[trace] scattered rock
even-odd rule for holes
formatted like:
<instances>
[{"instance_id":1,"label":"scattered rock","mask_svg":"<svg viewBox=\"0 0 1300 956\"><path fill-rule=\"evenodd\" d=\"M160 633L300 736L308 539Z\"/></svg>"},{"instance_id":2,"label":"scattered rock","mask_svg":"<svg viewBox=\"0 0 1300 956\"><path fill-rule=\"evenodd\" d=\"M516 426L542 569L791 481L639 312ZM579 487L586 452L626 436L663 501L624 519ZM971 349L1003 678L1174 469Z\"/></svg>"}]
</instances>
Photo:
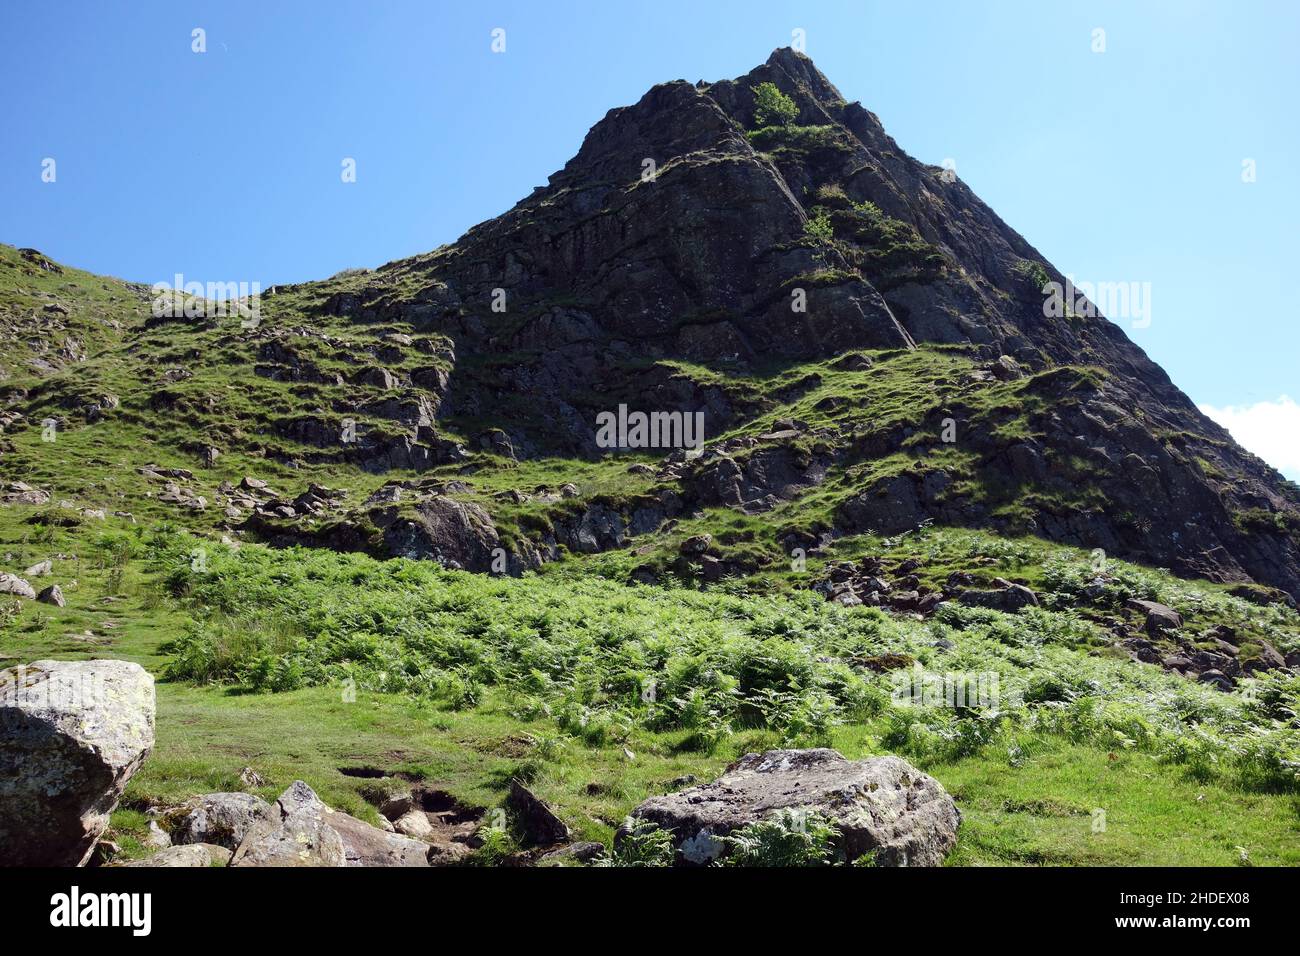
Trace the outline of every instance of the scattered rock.
<instances>
[{"instance_id":1,"label":"scattered rock","mask_svg":"<svg viewBox=\"0 0 1300 956\"><path fill-rule=\"evenodd\" d=\"M390 821L394 821L408 813L414 805L412 793L408 792L387 795L379 806L379 813Z\"/></svg>"},{"instance_id":2,"label":"scattered rock","mask_svg":"<svg viewBox=\"0 0 1300 956\"><path fill-rule=\"evenodd\" d=\"M1135 599L1131 599L1126 602L1127 607L1145 615L1145 625L1147 632L1153 636L1158 636L1166 631L1179 629L1183 624L1183 620L1177 612L1168 606L1152 601Z\"/></svg>"},{"instance_id":3,"label":"scattered rock","mask_svg":"<svg viewBox=\"0 0 1300 956\"><path fill-rule=\"evenodd\" d=\"M1039 605L1037 595L1030 589L1022 585L1007 583L1005 587L994 590L963 590L957 594L957 600L964 605L992 609L1010 613L1016 612L1025 607Z\"/></svg>"},{"instance_id":4,"label":"scattered rock","mask_svg":"<svg viewBox=\"0 0 1300 956\"><path fill-rule=\"evenodd\" d=\"M1296 600L1289 594L1279 589L1256 584L1240 584L1231 588L1228 593L1232 595L1262 606L1277 603L1284 604L1292 608L1296 608Z\"/></svg>"},{"instance_id":5,"label":"scattered rock","mask_svg":"<svg viewBox=\"0 0 1300 956\"><path fill-rule=\"evenodd\" d=\"M889 671L911 667L916 664L916 660L911 655L903 653L886 653L878 655L852 658L851 661L854 665L863 667L877 673L885 673Z\"/></svg>"},{"instance_id":6,"label":"scattered rock","mask_svg":"<svg viewBox=\"0 0 1300 956\"><path fill-rule=\"evenodd\" d=\"M1023 374L1021 367L1014 359L1006 355L1002 355L995 360L989 369L999 381L1009 381L1021 378Z\"/></svg>"},{"instance_id":7,"label":"scattered rock","mask_svg":"<svg viewBox=\"0 0 1300 956\"><path fill-rule=\"evenodd\" d=\"M346 865L356 867L409 867L430 865L431 848L428 844L397 833L389 832L373 826L339 811L331 811L327 809L327 824L338 832L343 841Z\"/></svg>"},{"instance_id":8,"label":"scattered rock","mask_svg":"<svg viewBox=\"0 0 1300 956\"><path fill-rule=\"evenodd\" d=\"M251 767L245 767L240 770L239 779L241 784L248 789L258 789L266 785L266 783L263 777Z\"/></svg>"},{"instance_id":9,"label":"scattered rock","mask_svg":"<svg viewBox=\"0 0 1300 956\"><path fill-rule=\"evenodd\" d=\"M538 859L538 865L555 865L570 860L574 860L585 863L590 862L602 856L605 851L604 845L598 842L590 841L582 841L547 852Z\"/></svg>"},{"instance_id":10,"label":"scattered rock","mask_svg":"<svg viewBox=\"0 0 1300 956\"><path fill-rule=\"evenodd\" d=\"M329 811L304 782L297 781L278 799L273 817L255 826L240 843L231 860L231 866L280 867L308 866L342 867L346 865L346 856L343 840L338 831L324 820Z\"/></svg>"},{"instance_id":11,"label":"scattered rock","mask_svg":"<svg viewBox=\"0 0 1300 956\"><path fill-rule=\"evenodd\" d=\"M172 846L172 841L170 836L165 831L160 828L156 820L150 820L149 825L148 832L143 841L144 845L157 849L163 849Z\"/></svg>"},{"instance_id":12,"label":"scattered rock","mask_svg":"<svg viewBox=\"0 0 1300 956\"><path fill-rule=\"evenodd\" d=\"M426 813L418 809L410 809L392 821L392 827L396 832L416 839L427 840L433 833L433 828Z\"/></svg>"},{"instance_id":13,"label":"scattered rock","mask_svg":"<svg viewBox=\"0 0 1300 956\"><path fill-rule=\"evenodd\" d=\"M1146 663L1161 663L1161 656L1159 648L1150 641L1142 638L1134 637L1122 641L1120 645L1127 651L1134 660Z\"/></svg>"},{"instance_id":14,"label":"scattered rock","mask_svg":"<svg viewBox=\"0 0 1300 956\"><path fill-rule=\"evenodd\" d=\"M1260 640L1261 652L1243 666L1247 672L1263 671L1286 667L1288 662L1269 641Z\"/></svg>"},{"instance_id":15,"label":"scattered rock","mask_svg":"<svg viewBox=\"0 0 1300 956\"><path fill-rule=\"evenodd\" d=\"M916 611L924 615L933 614L944 601L944 595L938 592L932 592L927 594L922 595L917 602Z\"/></svg>"},{"instance_id":16,"label":"scattered rock","mask_svg":"<svg viewBox=\"0 0 1300 956\"><path fill-rule=\"evenodd\" d=\"M32 586L24 579L6 572L0 572L0 594L11 594L19 597L35 600L36 593Z\"/></svg>"},{"instance_id":17,"label":"scattered rock","mask_svg":"<svg viewBox=\"0 0 1300 956\"><path fill-rule=\"evenodd\" d=\"M891 608L896 611L916 611L920 595L914 590L908 591L896 591L891 593L888 600Z\"/></svg>"},{"instance_id":18,"label":"scattered rock","mask_svg":"<svg viewBox=\"0 0 1300 956\"><path fill-rule=\"evenodd\" d=\"M50 493L45 490L35 488L23 482L10 482L3 486L3 490L0 494L0 504L19 504L42 505L47 504L51 499Z\"/></svg>"},{"instance_id":19,"label":"scattered rock","mask_svg":"<svg viewBox=\"0 0 1300 956\"><path fill-rule=\"evenodd\" d=\"M45 588L37 594L36 599L37 601L59 607L65 607L66 603L61 589L56 583Z\"/></svg>"},{"instance_id":20,"label":"scattered rock","mask_svg":"<svg viewBox=\"0 0 1300 956\"><path fill-rule=\"evenodd\" d=\"M296 781L279 797L271 820L257 824L241 842L231 861L231 866L380 866L428 866L431 850L427 844L370 825L325 805L304 781Z\"/></svg>"},{"instance_id":21,"label":"scattered rock","mask_svg":"<svg viewBox=\"0 0 1300 956\"><path fill-rule=\"evenodd\" d=\"M867 356L857 352L852 352L843 356L832 363L831 367L841 370L856 371L863 371L871 369L873 365L872 360Z\"/></svg>"},{"instance_id":22,"label":"scattered rock","mask_svg":"<svg viewBox=\"0 0 1300 956\"><path fill-rule=\"evenodd\" d=\"M518 780L513 780L505 805L512 811L526 843L546 846L566 842L571 838L569 828L554 812L549 806Z\"/></svg>"},{"instance_id":23,"label":"scattered rock","mask_svg":"<svg viewBox=\"0 0 1300 956\"><path fill-rule=\"evenodd\" d=\"M680 553L687 555L697 555L705 553L712 544L712 535L707 533L703 533L689 537L682 542L680 546Z\"/></svg>"},{"instance_id":24,"label":"scattered rock","mask_svg":"<svg viewBox=\"0 0 1300 956\"><path fill-rule=\"evenodd\" d=\"M1229 677L1217 669L1202 670L1197 679L1201 682L1210 684L1222 691L1226 692L1232 690L1236 683Z\"/></svg>"},{"instance_id":25,"label":"scattered rock","mask_svg":"<svg viewBox=\"0 0 1300 956\"><path fill-rule=\"evenodd\" d=\"M47 559L26 569L24 573L27 577L37 577L46 575L52 572L53 565L51 560Z\"/></svg>"}]
</instances>

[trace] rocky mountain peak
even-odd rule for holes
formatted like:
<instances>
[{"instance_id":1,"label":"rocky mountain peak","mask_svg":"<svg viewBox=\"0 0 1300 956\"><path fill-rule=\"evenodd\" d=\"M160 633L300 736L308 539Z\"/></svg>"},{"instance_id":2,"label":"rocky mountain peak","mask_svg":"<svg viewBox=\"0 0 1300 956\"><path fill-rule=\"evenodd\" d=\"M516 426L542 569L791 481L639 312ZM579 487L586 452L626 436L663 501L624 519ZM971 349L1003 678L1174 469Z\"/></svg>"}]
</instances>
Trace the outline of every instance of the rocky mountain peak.
<instances>
[{"instance_id":1,"label":"rocky mountain peak","mask_svg":"<svg viewBox=\"0 0 1300 956\"><path fill-rule=\"evenodd\" d=\"M707 434L722 435L762 411L737 379L864 350L954 349L992 367L994 380L1024 379L1022 399L1042 408L1028 424L1032 439L1017 444L977 430L999 427L966 419L963 446L999 487L994 499L1021 494L1037 482L1092 485L1097 505L1041 511L1019 527L1060 540L1132 554L1190 572L1252 573L1289 588L1300 588L1296 543L1285 535L1267 545L1234 514L1296 510L1297 493L1208 419L1116 325L1098 313L1049 317L1043 288L1065 278L954 174L908 157L868 109L847 101L806 55L779 48L760 66L740 78L692 84L680 79L654 86L635 104L613 109L592 128L572 160L514 209L469 231L446 253L388 267L436 281L441 304L417 306L420 322L453 338L459 355L494 356L491 381L469 366L452 374L441 415L477 414L508 393L538 396L544 426L500 420L519 448L561 448L595 455L593 417L618 397L671 410L708 412ZM944 505L922 493L902 514L965 523L990 521L987 504ZM939 388L950 416L977 415L961 380ZM756 96L769 83L789 100L780 120L763 114ZM662 363L699 362L722 377L707 387ZM353 314L413 315L400 303L368 310L364 291ZM909 432L866 444L896 454ZM839 424L841 441L863 422ZM500 313L488 307L494 294L508 303ZM1117 530L1116 512L1132 526Z\"/></svg>"},{"instance_id":2,"label":"rocky mountain peak","mask_svg":"<svg viewBox=\"0 0 1300 956\"><path fill-rule=\"evenodd\" d=\"M397 487L385 491L360 520L325 532L330 544L423 554L433 531L470 542L450 559L476 568L496 545L500 505L476 500L470 510L420 496L510 460L574 458L623 471L618 455L635 449L601 442L598 421L618 409L698 418L707 446L696 457L665 447L658 462L641 461L634 485L574 518L549 514L560 499L513 488L510 502L543 511L515 530L511 570L534 565L559 547L602 551L700 508L773 515L771 533L784 545L865 533L898 534L928 521L1033 535L1222 581L1252 578L1300 594L1300 490L1230 440L1113 322L1091 309L1052 314L1043 290L1064 277L952 173L908 157L866 108L846 101L805 55L783 48L743 77L710 83L666 82L596 122L571 161L516 206L435 252L318 282L279 287L265 300L265 323L245 332L212 322L184 327L245 376L241 389L278 388L261 399L271 420L234 430L178 361L196 362L194 345L162 347L170 319L146 318L128 349L104 355L103 381L123 381L115 361L141 362L140 381L154 381L157 352L169 379L153 393L110 395L92 377L64 382L44 357L35 381L7 389L29 420L81 408L88 423L122 408L145 419L179 403L197 420L214 419L201 450L269 432L255 451L301 465L340 463L367 472L460 470L416 486L409 514ZM71 312L34 312L21 323L76 333L64 353L91 366L105 333L73 302ZM258 503L252 530L277 540L304 540L303 529L267 525L263 517L296 517L299 502ZM47 275L29 259L14 256L25 283ZM122 304L144 294L124 287Z\"/></svg>"}]
</instances>

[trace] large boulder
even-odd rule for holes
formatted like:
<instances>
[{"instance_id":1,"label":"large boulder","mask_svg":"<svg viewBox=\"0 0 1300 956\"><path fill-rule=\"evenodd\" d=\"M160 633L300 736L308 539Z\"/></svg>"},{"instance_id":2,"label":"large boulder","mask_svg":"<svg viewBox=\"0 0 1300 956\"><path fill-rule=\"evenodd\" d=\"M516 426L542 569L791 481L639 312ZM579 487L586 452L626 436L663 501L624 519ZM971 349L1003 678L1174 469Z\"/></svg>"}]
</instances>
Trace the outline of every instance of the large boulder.
<instances>
[{"instance_id":1,"label":"large boulder","mask_svg":"<svg viewBox=\"0 0 1300 956\"><path fill-rule=\"evenodd\" d=\"M233 855L231 866L277 867L341 867L346 865L344 846L339 833L324 820L329 810L305 783L297 781L278 799L272 819L259 823L250 830Z\"/></svg>"},{"instance_id":2,"label":"large boulder","mask_svg":"<svg viewBox=\"0 0 1300 956\"><path fill-rule=\"evenodd\" d=\"M34 600L36 596L36 592L28 582L22 578L7 572L0 572L0 594L9 594L19 597Z\"/></svg>"},{"instance_id":3,"label":"large boulder","mask_svg":"<svg viewBox=\"0 0 1300 956\"><path fill-rule=\"evenodd\" d=\"M849 761L833 749L780 750L742 756L718 780L668 795L649 798L632 811L632 820L646 820L672 832L680 864L705 865L727 852L727 845L717 838L785 809L821 812L841 830L837 845L849 861L870 853L881 866L938 866L955 844L960 815L951 797L938 782L895 755ZM615 836L620 840L627 831L626 825Z\"/></svg>"},{"instance_id":4,"label":"large boulder","mask_svg":"<svg viewBox=\"0 0 1300 956\"><path fill-rule=\"evenodd\" d=\"M197 799L190 810L174 827L171 834L173 841L178 844L209 843L235 850L256 826L278 820L278 815L273 807L255 795L245 793L233 792L208 794Z\"/></svg>"},{"instance_id":5,"label":"large boulder","mask_svg":"<svg viewBox=\"0 0 1300 956\"><path fill-rule=\"evenodd\" d=\"M114 660L68 662L44 660L0 672L0 866L72 866L84 864L91 855L126 784L150 752L154 742L155 695L153 678L137 664Z\"/></svg>"},{"instance_id":6,"label":"large boulder","mask_svg":"<svg viewBox=\"0 0 1300 956\"><path fill-rule=\"evenodd\" d=\"M297 780L281 795L273 809L272 819L255 824L235 851L230 865L265 867L296 866L428 866L429 845L397 834L387 832L325 805L306 783Z\"/></svg>"}]
</instances>

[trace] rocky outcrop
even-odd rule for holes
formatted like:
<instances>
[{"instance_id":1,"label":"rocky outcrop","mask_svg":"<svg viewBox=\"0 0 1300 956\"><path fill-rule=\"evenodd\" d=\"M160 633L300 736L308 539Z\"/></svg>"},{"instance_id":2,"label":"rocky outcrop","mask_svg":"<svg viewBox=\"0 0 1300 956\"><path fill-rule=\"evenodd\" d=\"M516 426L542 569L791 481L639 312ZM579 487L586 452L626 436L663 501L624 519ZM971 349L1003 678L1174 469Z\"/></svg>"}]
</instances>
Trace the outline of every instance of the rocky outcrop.
<instances>
[{"instance_id":1,"label":"rocky outcrop","mask_svg":"<svg viewBox=\"0 0 1300 956\"><path fill-rule=\"evenodd\" d=\"M342 836L325 819L333 813L304 782L297 781L279 797L272 818L262 822L249 831L234 852L231 866L272 867L341 867L346 865L346 853Z\"/></svg>"},{"instance_id":2,"label":"rocky outcrop","mask_svg":"<svg viewBox=\"0 0 1300 956\"><path fill-rule=\"evenodd\" d=\"M1154 636L1158 636L1166 631L1176 630L1183 626L1183 620L1180 614L1172 608L1154 601L1135 599L1130 599L1125 606L1140 613L1145 616L1145 627L1148 633Z\"/></svg>"},{"instance_id":3,"label":"rocky outcrop","mask_svg":"<svg viewBox=\"0 0 1300 956\"><path fill-rule=\"evenodd\" d=\"M728 505L753 514L768 511L785 501L791 500L825 481L830 457L811 455L791 444L803 435L800 430L792 428L747 439L739 439L711 447L699 465L689 470L683 477L683 488L690 497L706 505Z\"/></svg>"},{"instance_id":4,"label":"rocky outcrop","mask_svg":"<svg viewBox=\"0 0 1300 956\"><path fill-rule=\"evenodd\" d=\"M414 559L434 560L445 567L485 572L493 569L494 552L501 547L500 539L491 517L482 506L436 495L418 503L409 517L399 517L395 508L374 518L376 525L383 528L384 548L388 553ZM499 555L504 560L503 549Z\"/></svg>"},{"instance_id":5,"label":"rocky outcrop","mask_svg":"<svg viewBox=\"0 0 1300 956\"><path fill-rule=\"evenodd\" d=\"M153 747L155 702L153 678L137 664L113 660L70 662L43 660L0 672L0 865L31 866L75 866L87 862L129 778L139 768Z\"/></svg>"},{"instance_id":6,"label":"rocky outcrop","mask_svg":"<svg viewBox=\"0 0 1300 956\"><path fill-rule=\"evenodd\" d=\"M173 827L170 836L176 844L206 843L218 845L234 851L256 827L274 822L277 810L257 796L245 793L214 793L199 797Z\"/></svg>"},{"instance_id":7,"label":"rocky outcrop","mask_svg":"<svg viewBox=\"0 0 1300 956\"><path fill-rule=\"evenodd\" d=\"M649 798L632 810L631 819L648 821L671 832L681 865L705 865L727 853L727 844L718 838L784 809L821 812L840 829L837 848L850 860L869 853L878 864L890 866L939 866L955 844L960 815L953 801L939 783L898 757L889 756L850 761L829 748L809 750L775 750L743 756L715 781L672 794ZM626 823L616 836L617 841L627 832Z\"/></svg>"},{"instance_id":8,"label":"rocky outcrop","mask_svg":"<svg viewBox=\"0 0 1300 956\"><path fill-rule=\"evenodd\" d=\"M251 827L235 851L230 865L260 867L429 866L429 845L395 833L387 832L325 805L307 784L297 780L279 798L269 819L259 821Z\"/></svg>"}]
</instances>

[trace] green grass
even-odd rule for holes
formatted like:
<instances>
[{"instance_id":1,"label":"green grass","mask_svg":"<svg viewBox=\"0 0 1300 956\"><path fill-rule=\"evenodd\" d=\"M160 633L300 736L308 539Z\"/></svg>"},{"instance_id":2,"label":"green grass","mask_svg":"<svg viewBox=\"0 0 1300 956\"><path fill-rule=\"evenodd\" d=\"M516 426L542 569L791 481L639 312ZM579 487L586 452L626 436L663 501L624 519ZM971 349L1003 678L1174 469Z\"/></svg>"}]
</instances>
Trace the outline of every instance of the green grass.
<instances>
[{"instance_id":1,"label":"green grass","mask_svg":"<svg viewBox=\"0 0 1300 956\"><path fill-rule=\"evenodd\" d=\"M1294 795L1256 794L1214 782L1203 782L1146 754L1109 752L1050 739L1041 742L1041 751L1017 768L982 755L941 767L928 767L953 793L964 815L959 842L948 865L1242 866L1242 847L1251 865L1294 866L1300 863L1300 803ZM1105 818L1094 818L1095 810L1103 811Z\"/></svg>"},{"instance_id":2,"label":"green grass","mask_svg":"<svg viewBox=\"0 0 1300 956\"><path fill-rule=\"evenodd\" d=\"M379 562L360 556L213 547L206 574L189 570L194 539L170 531L109 522L54 529L40 542L14 507L0 512L0 540L15 566L52 552L79 556L55 565L70 604L62 610L27 603L0 632L0 652L12 658L115 656L138 661L159 676L157 746L130 785L113 827L127 855L143 855L144 808L238 786L239 771L250 765L266 778L263 797L304 778L332 804L374 820L364 781L341 768L373 767L418 778L478 807L499 806L511 777L527 779L582 837L606 841L632 806L689 775L708 780L739 754L781 745L830 745L851 757L898 752L938 778L957 798L965 819L950 865L1234 865L1245 855L1255 865L1295 865L1300 827L1295 781L1269 763L1269 746L1295 749L1296 730L1269 721L1241 695L1212 692L1147 666L1095 654L1097 631L1067 609L1051 610L1075 585L1069 570L1089 559L1031 539L1014 543L969 531L858 541L859 548L892 556L919 555L934 575L984 557L981 573L1013 573L1044 588L1046 611L1015 616L969 611L922 624L863 609L846 610L799 593L749 595L626 586L599 576L599 561L568 561L526 579L492 579L405 561ZM884 652L909 653L934 670L996 671L1031 703L1020 712L964 716L900 707L890 701L888 677L836 662ZM1115 601L1130 591L1155 594L1190 613L1221 616L1295 640L1295 615L1146 570L1116 564ZM177 641L226 653L224 679L184 677L185 657L163 652ZM703 693L728 716L719 722L697 706L662 703ZM958 650L938 657L932 643L940 635L953 640ZM647 677L660 682L656 705L641 699ZM1093 809L1106 811L1106 832L1093 833ZM87 629L108 643L90 645L75 639ZM355 679L355 701L342 694L344 674Z\"/></svg>"}]
</instances>

